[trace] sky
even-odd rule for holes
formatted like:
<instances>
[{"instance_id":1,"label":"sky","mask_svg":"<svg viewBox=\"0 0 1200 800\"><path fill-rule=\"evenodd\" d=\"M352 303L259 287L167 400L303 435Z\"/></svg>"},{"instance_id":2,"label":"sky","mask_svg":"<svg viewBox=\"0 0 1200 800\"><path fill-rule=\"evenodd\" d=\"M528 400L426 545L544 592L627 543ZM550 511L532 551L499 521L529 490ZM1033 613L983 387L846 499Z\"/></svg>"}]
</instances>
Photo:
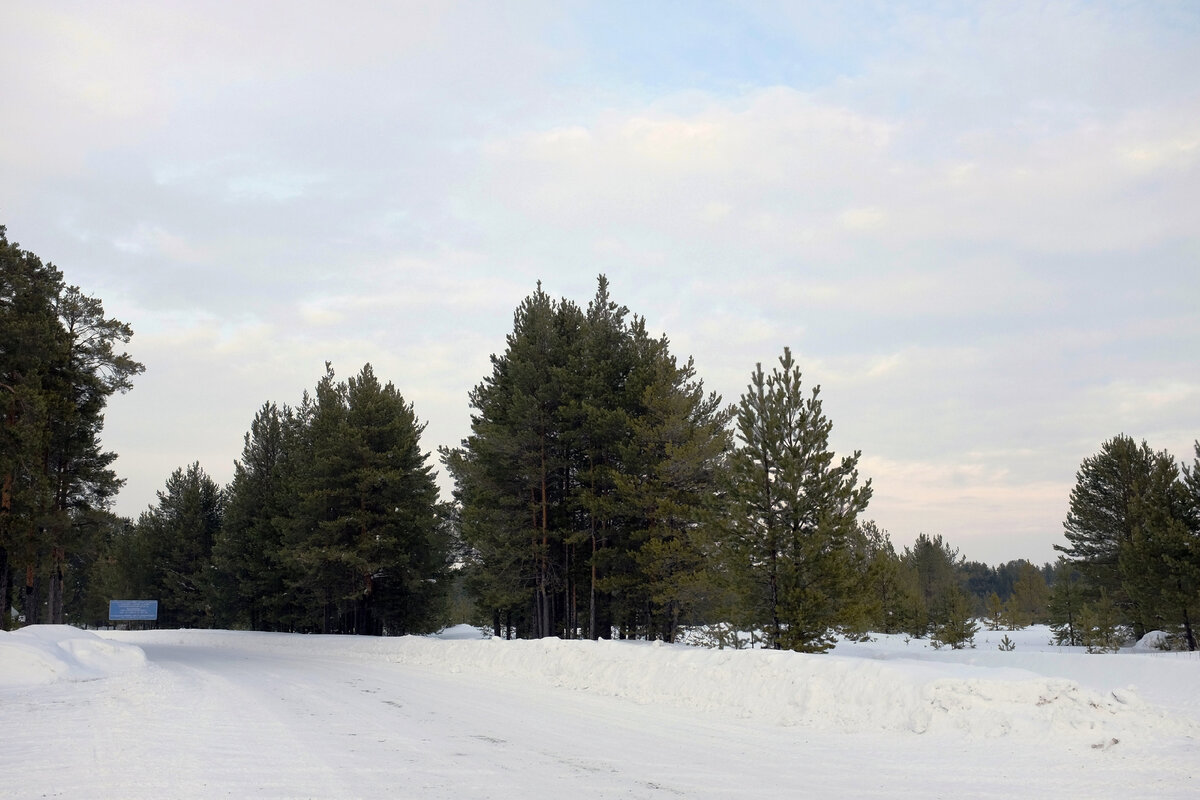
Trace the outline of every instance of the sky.
<instances>
[{"instance_id":1,"label":"sky","mask_svg":"<svg viewBox=\"0 0 1200 800\"><path fill-rule=\"evenodd\" d=\"M939 535L972 561L1053 560L1079 463L1121 432L1191 464L1200 427L1200 10L1195 3L415 2L16 2L0 10L0 225L135 330L128 352L147 366L130 393L111 399L103 435L125 484L114 510L132 517L149 507L173 469L198 461L220 483L228 482L254 413L266 402L296 404L331 362L342 379L369 363L414 405L431 455L470 434L469 394L504 347L515 307L537 287L585 306L603 273L614 299L639 315L731 405L745 391L751 372L791 347L809 388L819 384L837 452L861 451L860 470L875 489L867 514L902 548L920 534Z\"/></svg>"}]
</instances>

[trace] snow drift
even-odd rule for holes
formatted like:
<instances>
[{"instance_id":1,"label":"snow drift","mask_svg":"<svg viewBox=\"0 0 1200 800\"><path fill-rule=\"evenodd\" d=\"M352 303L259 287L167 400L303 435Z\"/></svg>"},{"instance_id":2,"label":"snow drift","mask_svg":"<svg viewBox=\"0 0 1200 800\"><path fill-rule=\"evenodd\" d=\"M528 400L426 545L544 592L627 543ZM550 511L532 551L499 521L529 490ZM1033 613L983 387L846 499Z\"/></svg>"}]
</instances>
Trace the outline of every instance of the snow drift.
<instances>
[{"instance_id":1,"label":"snow drift","mask_svg":"<svg viewBox=\"0 0 1200 800\"><path fill-rule=\"evenodd\" d=\"M89 632L65 625L34 625L11 632L0 631L0 688L44 684L59 680L93 680L145 667L147 662L144 650L134 645L108 640Z\"/></svg>"},{"instance_id":2,"label":"snow drift","mask_svg":"<svg viewBox=\"0 0 1200 800\"><path fill-rule=\"evenodd\" d=\"M977 738L1016 736L1097 747L1169 734L1190 737L1200 736L1200 722L1148 703L1126 685L1100 690L1066 678L1046 676L1022 667L1019 656L1002 659L959 655L960 660L941 660L919 653L907 658L884 646L847 646L848 655L813 655L761 650L713 650L646 642L467 639L460 628L441 639L425 637L372 638L207 631L159 631L118 635L141 641L203 646L210 648L233 647L328 658L381 661L489 680L509 680L554 689L605 695L647 705L658 704L782 725L840 732L952 733ZM1124 656L1077 656L1091 664ZM1026 659L1052 654L1031 652Z\"/></svg>"}]
</instances>

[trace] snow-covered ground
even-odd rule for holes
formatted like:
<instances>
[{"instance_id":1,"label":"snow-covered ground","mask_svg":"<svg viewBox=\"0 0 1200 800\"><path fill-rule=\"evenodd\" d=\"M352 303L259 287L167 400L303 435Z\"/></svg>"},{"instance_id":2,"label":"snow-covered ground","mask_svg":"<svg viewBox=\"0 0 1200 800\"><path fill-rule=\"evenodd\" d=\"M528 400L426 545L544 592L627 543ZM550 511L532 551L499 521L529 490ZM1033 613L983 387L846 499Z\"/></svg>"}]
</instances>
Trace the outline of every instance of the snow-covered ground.
<instances>
[{"instance_id":1,"label":"snow-covered ground","mask_svg":"<svg viewBox=\"0 0 1200 800\"><path fill-rule=\"evenodd\" d=\"M0 635L0 798L384 798L949 797L1200 797L1200 659L1194 654L1131 650L1105 656L1049 646L1045 627L1007 633L1017 649L998 650L1003 633L979 633L976 649L934 651L924 641L882 636L869 643L842 643L829 655L724 650L632 642L498 641L461 627L435 638L359 638L211 631L84 632L64 627L38 626Z\"/></svg>"}]
</instances>

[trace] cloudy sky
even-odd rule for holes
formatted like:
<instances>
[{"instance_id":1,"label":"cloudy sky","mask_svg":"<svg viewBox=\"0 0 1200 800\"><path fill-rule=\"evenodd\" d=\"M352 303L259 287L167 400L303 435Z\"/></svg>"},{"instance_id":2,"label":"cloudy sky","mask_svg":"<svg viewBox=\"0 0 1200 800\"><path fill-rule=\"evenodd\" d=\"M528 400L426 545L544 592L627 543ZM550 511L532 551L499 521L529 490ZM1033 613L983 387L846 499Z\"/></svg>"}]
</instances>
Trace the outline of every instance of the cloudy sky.
<instances>
[{"instance_id":1,"label":"cloudy sky","mask_svg":"<svg viewBox=\"0 0 1200 800\"><path fill-rule=\"evenodd\" d=\"M467 397L511 329L513 308L537 285L584 305L605 273L614 297L671 339L675 354L694 357L707 386L735 403L755 366L792 347L809 385L820 384L838 451L858 450L876 493L868 513L903 546L921 532L942 535L972 560L1052 559L1079 462L1122 431L1191 462L1200 419L1200 9L1193 2L1105 3L298 2L6 2L0 16L0 219L12 240L50 261L136 331L130 350L148 368L132 392L111 401L104 438L127 482L115 510L136 516L175 468L196 460L225 483L254 413L264 402L295 403L331 360L342 378L371 361L428 423L424 446L455 444L470 431Z\"/></svg>"}]
</instances>

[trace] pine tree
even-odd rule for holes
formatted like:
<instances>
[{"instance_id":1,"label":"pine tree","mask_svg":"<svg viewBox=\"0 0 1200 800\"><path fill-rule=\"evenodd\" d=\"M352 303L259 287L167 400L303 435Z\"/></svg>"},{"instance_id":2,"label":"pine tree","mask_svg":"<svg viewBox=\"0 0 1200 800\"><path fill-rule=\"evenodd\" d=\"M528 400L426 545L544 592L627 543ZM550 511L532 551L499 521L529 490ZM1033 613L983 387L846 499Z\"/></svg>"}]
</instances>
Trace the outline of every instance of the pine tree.
<instances>
[{"instance_id":1,"label":"pine tree","mask_svg":"<svg viewBox=\"0 0 1200 800\"><path fill-rule=\"evenodd\" d=\"M78 287L65 285L58 269L8 241L0 225L0 411L3 415L0 446L0 617L8 624L13 568L25 570L21 604L28 622L38 621L42 606L40 586L46 587L45 621L63 623L67 573L72 563L82 564L77 556L95 551L90 539L97 527L88 520L108 507L121 482L110 468L116 454L101 450L100 435L107 398L131 388L131 378L144 367L114 347L130 340L130 326L105 316L100 300L85 295Z\"/></svg>"},{"instance_id":2,"label":"pine tree","mask_svg":"<svg viewBox=\"0 0 1200 800\"><path fill-rule=\"evenodd\" d=\"M1040 570L1029 562L1022 560L1018 569L1018 576L1013 586L1013 592L1009 601L1012 614L1012 621L1015 626L1024 628L1032 624L1045 622L1047 618L1050 591Z\"/></svg>"},{"instance_id":3,"label":"pine tree","mask_svg":"<svg viewBox=\"0 0 1200 800\"><path fill-rule=\"evenodd\" d=\"M98 533L96 542L97 556L88 566L88 594L82 622L97 626L108 624L109 602L113 599L151 599L157 597L154 583L151 554L147 550L147 542L140 537L132 520L109 515Z\"/></svg>"},{"instance_id":4,"label":"pine tree","mask_svg":"<svg viewBox=\"0 0 1200 800\"><path fill-rule=\"evenodd\" d=\"M932 616L933 620L930 636L930 640L935 647L948 646L954 649L962 649L968 646L974 646L974 636L978 629L978 624L974 621L972 597L959 586L954 586L942 593Z\"/></svg>"},{"instance_id":5,"label":"pine tree","mask_svg":"<svg viewBox=\"0 0 1200 800\"><path fill-rule=\"evenodd\" d=\"M758 364L737 409L737 430L741 443L734 455L731 490L737 546L751 567L752 583L747 587L750 606L765 627L771 647L820 652L832 645L834 629L859 622L860 613L851 611L859 591L854 582L859 569L850 546L858 514L864 510L871 495L870 480L858 487L858 451L836 463L827 441L833 424L824 416L817 386L806 399L802 391L801 374L787 348L769 377Z\"/></svg>"},{"instance_id":6,"label":"pine tree","mask_svg":"<svg viewBox=\"0 0 1200 800\"><path fill-rule=\"evenodd\" d=\"M245 437L242 457L236 462L233 480L227 489L224 522L214 547L213 558L219 590L216 599L220 624L229 627L247 627L254 630L286 630L287 576L283 558L283 521L295 506L295 496L286 479L284 464L287 442L286 432L290 409L281 410L273 403L267 403L257 412Z\"/></svg>"},{"instance_id":7,"label":"pine tree","mask_svg":"<svg viewBox=\"0 0 1200 800\"><path fill-rule=\"evenodd\" d=\"M442 457L456 484L456 498L460 506L462 534L469 546L468 581L483 606L491 610L497 635L503 620L510 629L514 621L524 636L550 636L556 631L555 614L563 605L565 542L570 528L566 498L572 482L565 448L564 383L571 354L567 341L577 337L579 312L572 304L555 304L539 285L537 291L523 301L514 314L514 331L508 335L506 353L492 357L492 373L470 393L473 433L457 450L443 450Z\"/></svg>"},{"instance_id":8,"label":"pine tree","mask_svg":"<svg viewBox=\"0 0 1200 800\"><path fill-rule=\"evenodd\" d=\"M921 636L950 622L946 616L950 611L956 610L960 588L959 568L963 562L958 550L944 541L941 535L930 537L922 532L917 538L911 548L905 548L903 560L916 573L919 592L926 615Z\"/></svg>"},{"instance_id":9,"label":"pine tree","mask_svg":"<svg viewBox=\"0 0 1200 800\"><path fill-rule=\"evenodd\" d=\"M492 372L471 392L472 434L459 448L442 450L443 461L453 476L466 557L467 582L481 607L489 610L495 633L516 631L519 636L609 637L615 629L623 636L673 635L675 622L704 595L695 559L709 537L703 520L717 487L694 488L714 476L712 453L722 448L719 402L702 396L690 362L682 367L670 354L667 339L649 336L643 319L611 300L606 279L600 275L595 296L584 311L568 300L553 302L541 287L518 306L505 352L492 358Z\"/></svg>"},{"instance_id":10,"label":"pine tree","mask_svg":"<svg viewBox=\"0 0 1200 800\"><path fill-rule=\"evenodd\" d=\"M719 496L715 490L731 446L728 424L733 412L722 408L719 395L704 393L703 383L696 378L692 360L680 366L664 349L655 365L655 376L643 392L642 412L632 421L632 439L623 458L624 472L616 478L617 493L623 505L635 512L640 523L634 535L639 544L636 557L638 593L646 597L658 636L673 642L682 619L699 610L710 610L719 603L712 567L719 560Z\"/></svg>"},{"instance_id":11,"label":"pine tree","mask_svg":"<svg viewBox=\"0 0 1200 800\"><path fill-rule=\"evenodd\" d=\"M1134 523L1131 506L1141 478L1148 473L1152 454L1145 442L1140 449L1130 437L1121 435L1104 443L1100 453L1084 460L1077 474L1077 482L1071 493L1070 508L1064 527L1069 546L1055 545L1055 549L1061 551L1080 568L1097 590L1113 591L1120 588L1119 559L1121 547L1132 538Z\"/></svg>"},{"instance_id":12,"label":"pine tree","mask_svg":"<svg viewBox=\"0 0 1200 800\"><path fill-rule=\"evenodd\" d=\"M986 621L989 630L993 631L997 631L1007 626L1009 617L1009 612L1004 603L996 592L992 592L988 597L986 605L987 609Z\"/></svg>"},{"instance_id":13,"label":"pine tree","mask_svg":"<svg viewBox=\"0 0 1200 800\"><path fill-rule=\"evenodd\" d=\"M159 600L159 624L165 627L209 627L213 626L211 568L213 546L222 522L224 499L220 486L195 462L185 469L177 468L167 480L164 489L158 492L158 502L140 515L133 532L139 541L135 548L147 559L150 570L147 599Z\"/></svg>"},{"instance_id":14,"label":"pine tree","mask_svg":"<svg viewBox=\"0 0 1200 800\"><path fill-rule=\"evenodd\" d=\"M1200 440L1194 442L1194 459L1192 465L1183 467L1181 480L1185 509L1185 518L1190 529L1195 535L1200 535Z\"/></svg>"},{"instance_id":15,"label":"pine tree","mask_svg":"<svg viewBox=\"0 0 1200 800\"><path fill-rule=\"evenodd\" d=\"M1179 484L1180 512L1184 528L1172 527L1168 551L1164 557L1165 566L1173 572L1174 584L1171 588L1179 604L1186 644L1192 652L1198 648L1195 626L1197 617L1200 612L1200 441L1195 441L1194 446L1195 457L1192 465L1183 467Z\"/></svg>"},{"instance_id":16,"label":"pine tree","mask_svg":"<svg viewBox=\"0 0 1200 800\"><path fill-rule=\"evenodd\" d=\"M1081 642L1090 654L1116 652L1126 638L1119 610L1109 597L1106 590L1101 589L1098 598L1093 602L1083 605L1079 619L1079 634Z\"/></svg>"},{"instance_id":17,"label":"pine tree","mask_svg":"<svg viewBox=\"0 0 1200 800\"><path fill-rule=\"evenodd\" d=\"M924 633L927 613L918 591L917 575L897 554L887 532L882 530L871 520L859 524L859 538L863 567L860 582L865 591L862 598L864 617L858 633L870 631L888 634L903 632L915 635Z\"/></svg>"},{"instance_id":18,"label":"pine tree","mask_svg":"<svg viewBox=\"0 0 1200 800\"><path fill-rule=\"evenodd\" d=\"M1145 441L1139 445L1122 434L1103 444L1101 452L1083 461L1071 497L1070 510L1064 527L1069 546L1055 545L1082 573L1094 601L1101 590L1131 628L1136 639L1155 628L1180 628L1190 643L1196 641L1191 624L1196 612L1197 538L1189 526L1189 504L1176 462L1167 451L1154 452Z\"/></svg>"},{"instance_id":19,"label":"pine tree","mask_svg":"<svg viewBox=\"0 0 1200 800\"><path fill-rule=\"evenodd\" d=\"M1055 565L1054 580L1048 607L1048 614L1056 645L1079 646L1083 644L1080 626L1080 616L1084 600L1084 594L1079 571L1064 557L1060 557Z\"/></svg>"},{"instance_id":20,"label":"pine tree","mask_svg":"<svg viewBox=\"0 0 1200 800\"><path fill-rule=\"evenodd\" d=\"M626 632L644 607L645 598L637 590L635 525L617 492L617 481L625 470L624 458L630 441L641 392L649 378L644 366L655 358L663 342L650 339L640 318L630 318L630 309L611 300L605 275L598 278L596 293L581 316L576 336L559 344L566 349L568 370L564 377L562 419L566 449L572 454L565 460L570 479L565 500L569 508L578 510L567 542L578 547L575 563L586 562L588 574L579 576L587 587L587 636L592 639L609 636L614 626L623 623Z\"/></svg>"},{"instance_id":21,"label":"pine tree","mask_svg":"<svg viewBox=\"0 0 1200 800\"><path fill-rule=\"evenodd\" d=\"M1152 461L1152 469L1141 492L1131 506L1136 521L1130 540L1122 549L1118 562L1126 591L1133 597L1139 615L1134 626L1136 631L1163 630L1174 636L1178 635L1189 650L1196 650L1197 644L1193 621L1200 610L1200 539L1188 524L1189 510L1185 484L1173 459L1162 452Z\"/></svg>"},{"instance_id":22,"label":"pine tree","mask_svg":"<svg viewBox=\"0 0 1200 800\"><path fill-rule=\"evenodd\" d=\"M294 588L322 613L308 623L327 633L396 634L424 632L436 627L440 602L447 588L449 541L441 520L433 474L418 443L424 427L392 384L381 385L368 363L355 378L336 384L331 366L318 386L311 424L311 466L300 478L298 525L293 526L286 553L295 581Z\"/></svg>"}]
</instances>

